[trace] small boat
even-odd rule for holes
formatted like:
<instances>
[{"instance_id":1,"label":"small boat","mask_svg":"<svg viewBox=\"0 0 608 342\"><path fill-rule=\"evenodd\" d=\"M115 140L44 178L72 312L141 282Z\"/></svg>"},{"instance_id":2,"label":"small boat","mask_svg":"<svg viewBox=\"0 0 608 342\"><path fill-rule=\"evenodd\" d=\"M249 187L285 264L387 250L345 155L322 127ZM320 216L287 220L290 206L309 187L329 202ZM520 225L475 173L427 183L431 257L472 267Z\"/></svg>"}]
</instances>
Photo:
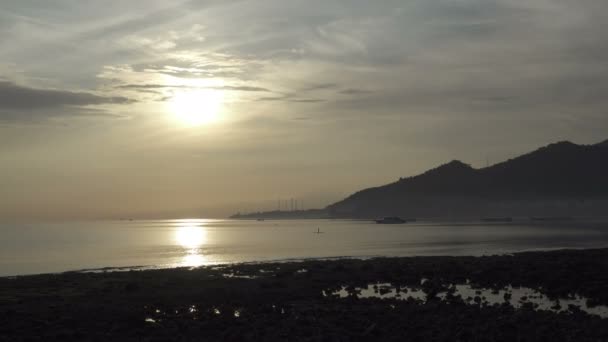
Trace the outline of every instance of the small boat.
<instances>
[{"instance_id":1,"label":"small boat","mask_svg":"<svg viewBox=\"0 0 608 342\"><path fill-rule=\"evenodd\" d=\"M322 230L321 232L319 227L316 233L315 231L315 234L323 234Z\"/></svg>"},{"instance_id":2,"label":"small boat","mask_svg":"<svg viewBox=\"0 0 608 342\"><path fill-rule=\"evenodd\" d=\"M263 218L258 218L257 221L265 221L265 219Z\"/></svg>"},{"instance_id":3,"label":"small boat","mask_svg":"<svg viewBox=\"0 0 608 342\"><path fill-rule=\"evenodd\" d=\"M403 224L407 222L407 221L399 217L383 217L385 218L375 220L376 223L379 224Z\"/></svg>"}]
</instances>

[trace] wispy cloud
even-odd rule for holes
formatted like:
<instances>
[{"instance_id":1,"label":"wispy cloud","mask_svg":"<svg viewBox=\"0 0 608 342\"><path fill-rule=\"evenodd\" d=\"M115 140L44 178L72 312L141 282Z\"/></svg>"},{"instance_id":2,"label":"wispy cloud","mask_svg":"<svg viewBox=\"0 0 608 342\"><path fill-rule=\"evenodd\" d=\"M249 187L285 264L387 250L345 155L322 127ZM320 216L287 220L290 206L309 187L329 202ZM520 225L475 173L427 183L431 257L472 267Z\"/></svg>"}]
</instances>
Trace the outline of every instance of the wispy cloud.
<instances>
[{"instance_id":1,"label":"wispy cloud","mask_svg":"<svg viewBox=\"0 0 608 342\"><path fill-rule=\"evenodd\" d=\"M218 82L203 82L206 88L240 93L230 99L236 118L252 112L264 112L268 115L299 115L302 106L289 106L294 103L319 103L311 117L357 118L363 121L382 118L408 120L421 115L452 120L477 120L481 117L499 117L503 120L515 120L532 115L547 120L567 117L583 126L590 115L608 110L603 90L608 89L608 38L604 33L608 27L601 13L608 11L608 4L597 0L583 0L575 4L561 1L464 0L460 1L427 0L370 2L361 0L311 1L304 3L273 0L262 3L249 1L180 1L169 4L163 1L131 2L118 13L109 5L60 1L54 6L35 6L9 0L0 12L0 41L12 43L0 43L0 61L23 70L20 76L45 78L44 88L71 89L109 90L110 94L132 94L141 102L158 100L158 96L145 98L145 92L165 97L181 88L191 88L192 80L222 80ZM37 56L46 55L44 63Z\"/></svg>"},{"instance_id":2,"label":"wispy cloud","mask_svg":"<svg viewBox=\"0 0 608 342\"><path fill-rule=\"evenodd\" d=\"M256 92L271 92L271 90L262 87L248 86L204 86L182 85L175 85L153 84L128 84L126 85L117 86L117 88L122 89L134 89L138 90L161 89L203 89L226 90L233 91Z\"/></svg>"},{"instance_id":3,"label":"wispy cloud","mask_svg":"<svg viewBox=\"0 0 608 342\"><path fill-rule=\"evenodd\" d=\"M84 92L75 92L59 90L30 88L5 81L0 81L0 109L20 110L39 109L53 109L58 107L73 106L84 106L108 104L124 104L133 103L134 101L123 96L108 97L100 96Z\"/></svg>"},{"instance_id":4,"label":"wispy cloud","mask_svg":"<svg viewBox=\"0 0 608 342\"><path fill-rule=\"evenodd\" d=\"M350 88L348 89L340 90L339 93L345 95L357 95L370 94L374 92L370 90L360 89Z\"/></svg>"}]
</instances>

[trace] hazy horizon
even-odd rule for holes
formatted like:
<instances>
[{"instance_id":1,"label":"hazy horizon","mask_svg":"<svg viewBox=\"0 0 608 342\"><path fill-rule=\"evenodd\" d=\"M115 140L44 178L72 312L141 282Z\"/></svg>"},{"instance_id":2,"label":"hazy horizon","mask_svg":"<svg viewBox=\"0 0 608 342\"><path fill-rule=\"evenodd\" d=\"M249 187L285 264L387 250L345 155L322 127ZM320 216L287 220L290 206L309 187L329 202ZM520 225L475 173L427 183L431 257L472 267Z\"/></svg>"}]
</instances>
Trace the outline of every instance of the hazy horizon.
<instances>
[{"instance_id":1,"label":"hazy horizon","mask_svg":"<svg viewBox=\"0 0 608 342\"><path fill-rule=\"evenodd\" d=\"M114 218L226 217L234 212L276 209L278 199L299 199L305 208L321 208L363 188L385 184L457 159L478 167L497 163L562 139L590 145L608 139L607 91L608 87L608 3L600 1L429 0L371 2L363 1L105 1L37 1L7 0L0 11L0 220Z\"/></svg>"}]
</instances>

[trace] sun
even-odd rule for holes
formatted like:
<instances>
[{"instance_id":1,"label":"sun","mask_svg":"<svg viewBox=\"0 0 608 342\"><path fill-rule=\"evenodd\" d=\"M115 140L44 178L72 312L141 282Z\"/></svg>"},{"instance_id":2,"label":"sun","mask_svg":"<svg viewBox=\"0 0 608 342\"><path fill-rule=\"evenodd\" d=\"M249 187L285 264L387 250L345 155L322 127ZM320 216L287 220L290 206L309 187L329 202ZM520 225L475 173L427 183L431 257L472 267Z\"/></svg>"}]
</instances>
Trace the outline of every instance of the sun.
<instances>
[{"instance_id":1,"label":"sun","mask_svg":"<svg viewBox=\"0 0 608 342\"><path fill-rule=\"evenodd\" d=\"M213 89L200 89L196 90L185 90L177 93L168 101L168 110L175 120L184 125L192 127L208 124L215 122L220 118L220 113L223 106L224 97L222 91Z\"/></svg>"}]
</instances>

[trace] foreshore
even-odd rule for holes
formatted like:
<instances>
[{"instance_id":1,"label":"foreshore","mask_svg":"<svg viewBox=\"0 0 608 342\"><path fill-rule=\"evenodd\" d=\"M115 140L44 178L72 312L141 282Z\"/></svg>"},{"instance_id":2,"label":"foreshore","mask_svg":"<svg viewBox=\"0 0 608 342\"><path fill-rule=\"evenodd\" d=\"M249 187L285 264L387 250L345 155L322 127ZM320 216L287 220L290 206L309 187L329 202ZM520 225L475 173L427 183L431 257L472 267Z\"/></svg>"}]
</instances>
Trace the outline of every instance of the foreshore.
<instances>
[{"instance_id":1,"label":"foreshore","mask_svg":"<svg viewBox=\"0 0 608 342\"><path fill-rule=\"evenodd\" d=\"M81 272L0 278L0 341L271 341L278 340L301 341L553 341L608 341L608 318L586 312L577 306L558 305L577 296L584 297L584 306L592 308L608 307L608 249L519 253L512 255L473 257L421 257L325 260L279 263L241 264L204 267L121 272L85 273ZM517 288L539 289L546 301L554 303L550 310L529 298L514 298ZM455 290L465 284L475 292L467 297ZM490 292L505 298L500 302L490 301Z\"/></svg>"}]
</instances>

